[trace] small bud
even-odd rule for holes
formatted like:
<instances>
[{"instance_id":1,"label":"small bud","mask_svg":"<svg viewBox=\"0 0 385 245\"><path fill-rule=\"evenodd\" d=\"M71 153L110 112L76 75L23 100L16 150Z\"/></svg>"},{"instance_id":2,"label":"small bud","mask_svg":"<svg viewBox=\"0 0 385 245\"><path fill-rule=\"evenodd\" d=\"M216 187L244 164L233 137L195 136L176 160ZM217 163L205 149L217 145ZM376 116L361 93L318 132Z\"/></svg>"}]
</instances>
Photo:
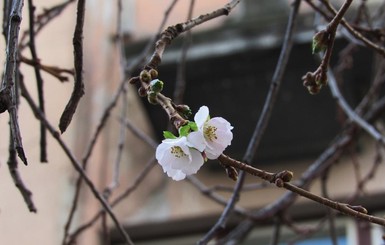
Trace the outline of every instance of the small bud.
<instances>
[{"instance_id":1,"label":"small bud","mask_svg":"<svg viewBox=\"0 0 385 245\"><path fill-rule=\"evenodd\" d=\"M134 77L130 78L128 82L131 84L136 84L134 83L139 82L139 77Z\"/></svg>"},{"instance_id":2,"label":"small bud","mask_svg":"<svg viewBox=\"0 0 385 245\"><path fill-rule=\"evenodd\" d=\"M146 96L147 92L145 88L144 87L140 87L138 90L138 93L140 97L142 97Z\"/></svg>"},{"instance_id":3,"label":"small bud","mask_svg":"<svg viewBox=\"0 0 385 245\"><path fill-rule=\"evenodd\" d=\"M0 113L1 113L5 112L8 108L9 106L9 102L10 100L8 98L6 93L4 89L0 91Z\"/></svg>"},{"instance_id":4,"label":"small bud","mask_svg":"<svg viewBox=\"0 0 385 245\"><path fill-rule=\"evenodd\" d=\"M139 75L141 81L145 83L147 83L151 81L151 77L149 72L145 70L143 70L142 72L141 70L140 77Z\"/></svg>"},{"instance_id":5,"label":"small bud","mask_svg":"<svg viewBox=\"0 0 385 245\"><path fill-rule=\"evenodd\" d=\"M158 94L152 91L149 91L147 94L147 98L149 103L154 105L158 104L156 99L157 95Z\"/></svg>"},{"instance_id":6,"label":"small bud","mask_svg":"<svg viewBox=\"0 0 385 245\"><path fill-rule=\"evenodd\" d=\"M281 177L284 182L290 182L293 177L293 172L291 171L286 170L281 173Z\"/></svg>"},{"instance_id":7,"label":"small bud","mask_svg":"<svg viewBox=\"0 0 385 245\"><path fill-rule=\"evenodd\" d=\"M181 113L184 118L189 118L191 116L192 112L189 106L184 104L182 105L176 105L175 108L179 113Z\"/></svg>"},{"instance_id":8,"label":"small bud","mask_svg":"<svg viewBox=\"0 0 385 245\"><path fill-rule=\"evenodd\" d=\"M307 72L302 78L303 82L303 86L307 87L313 85L315 82L315 77L313 73L311 72Z\"/></svg>"},{"instance_id":9,"label":"small bud","mask_svg":"<svg viewBox=\"0 0 385 245\"><path fill-rule=\"evenodd\" d=\"M319 93L322 86L318 85L315 85L311 86L307 86L308 92L312 95L318 94Z\"/></svg>"},{"instance_id":10,"label":"small bud","mask_svg":"<svg viewBox=\"0 0 385 245\"><path fill-rule=\"evenodd\" d=\"M238 174L237 170L233 167L229 166L226 166L226 170L225 168L228 177L234 181L237 181L238 179Z\"/></svg>"},{"instance_id":11,"label":"small bud","mask_svg":"<svg viewBox=\"0 0 385 245\"><path fill-rule=\"evenodd\" d=\"M368 214L368 213L367 209L362 206L358 205L358 206L347 205L348 207L349 208L356 211L364 214Z\"/></svg>"},{"instance_id":12,"label":"small bud","mask_svg":"<svg viewBox=\"0 0 385 245\"><path fill-rule=\"evenodd\" d=\"M163 90L163 86L164 84L161 80L157 79L155 79L150 82L150 90L153 92L158 93L162 91Z\"/></svg>"},{"instance_id":13,"label":"small bud","mask_svg":"<svg viewBox=\"0 0 385 245\"><path fill-rule=\"evenodd\" d=\"M158 71L154 69L152 69L149 71L151 78L152 79L156 79L158 76Z\"/></svg>"},{"instance_id":14,"label":"small bud","mask_svg":"<svg viewBox=\"0 0 385 245\"><path fill-rule=\"evenodd\" d=\"M325 73L324 71L323 73L322 69L315 77L315 83L320 86L326 86L327 84L327 77Z\"/></svg>"},{"instance_id":15,"label":"small bud","mask_svg":"<svg viewBox=\"0 0 385 245\"><path fill-rule=\"evenodd\" d=\"M277 178L275 181L275 185L280 188L282 188L284 186L284 182L281 178Z\"/></svg>"},{"instance_id":16,"label":"small bud","mask_svg":"<svg viewBox=\"0 0 385 245\"><path fill-rule=\"evenodd\" d=\"M312 47L312 53L315 54L326 50L328 46L328 38L329 36L327 31L323 30L318 32L313 36Z\"/></svg>"}]
</instances>

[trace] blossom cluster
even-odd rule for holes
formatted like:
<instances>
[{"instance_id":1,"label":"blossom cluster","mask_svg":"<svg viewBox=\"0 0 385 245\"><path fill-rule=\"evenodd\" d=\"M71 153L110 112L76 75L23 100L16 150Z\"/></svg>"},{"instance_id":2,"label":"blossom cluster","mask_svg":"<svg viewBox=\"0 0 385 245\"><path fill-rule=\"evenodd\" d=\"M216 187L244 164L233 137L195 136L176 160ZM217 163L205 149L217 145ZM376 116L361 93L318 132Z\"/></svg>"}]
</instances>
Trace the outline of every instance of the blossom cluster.
<instances>
[{"instance_id":1,"label":"blossom cluster","mask_svg":"<svg viewBox=\"0 0 385 245\"><path fill-rule=\"evenodd\" d=\"M165 138L156 150L156 158L163 169L163 170L168 176L177 181L184 179L188 175L195 174L208 159L217 159L231 142L233 137L232 130L233 128L228 121L221 117L210 118L209 114L209 110L207 106L202 106L194 116L194 122L190 122L179 129L179 137L177 137L170 132L166 131L164 133Z\"/></svg>"}]
</instances>

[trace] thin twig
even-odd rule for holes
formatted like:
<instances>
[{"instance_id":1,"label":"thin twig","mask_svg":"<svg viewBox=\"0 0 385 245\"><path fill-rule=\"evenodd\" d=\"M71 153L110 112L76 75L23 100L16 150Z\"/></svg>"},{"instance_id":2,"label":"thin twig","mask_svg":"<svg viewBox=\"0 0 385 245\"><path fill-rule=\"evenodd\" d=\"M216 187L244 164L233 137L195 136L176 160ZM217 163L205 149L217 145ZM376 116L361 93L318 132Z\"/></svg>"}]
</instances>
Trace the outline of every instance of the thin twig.
<instances>
[{"instance_id":1,"label":"thin twig","mask_svg":"<svg viewBox=\"0 0 385 245\"><path fill-rule=\"evenodd\" d=\"M289 228L295 232L298 236L289 240L287 243L289 245L293 245L297 244L297 242L305 239L320 231L325 224L326 218L322 218L317 224L311 227L308 226L304 227L300 227L293 222L287 215L286 215L281 218L281 219L284 224Z\"/></svg>"},{"instance_id":2,"label":"thin twig","mask_svg":"<svg viewBox=\"0 0 385 245\"><path fill-rule=\"evenodd\" d=\"M181 54L179 64L177 70L177 76L175 84L174 95L173 94L174 103L179 104L181 104L183 100L186 84L186 76L185 78L186 72L186 66L187 54L191 42L192 36L191 30L190 30L186 32L186 33L181 50ZM190 4L187 19L188 20L192 18L193 10L195 4L195 0L190 0Z\"/></svg>"},{"instance_id":3,"label":"thin twig","mask_svg":"<svg viewBox=\"0 0 385 245\"><path fill-rule=\"evenodd\" d=\"M241 190L242 192L259 190L260 189L264 189L272 186L268 183L266 182L262 182L260 183L244 184L242 190ZM209 188L208 187L208 191L213 192L218 191L229 192L233 192L235 187L231 186L220 185L216 185Z\"/></svg>"},{"instance_id":4,"label":"thin twig","mask_svg":"<svg viewBox=\"0 0 385 245\"><path fill-rule=\"evenodd\" d=\"M151 169L156 165L156 161L153 159L147 163L144 168L138 175L130 186L121 194L112 201L110 205L113 207L117 206L119 203L125 199L135 191L144 180L147 175L149 174ZM100 209L88 222L86 222L78 227L75 231L68 235L69 239L68 240L68 244L72 244L80 234L86 230L90 227L95 224L95 223L102 215L105 211L104 209Z\"/></svg>"},{"instance_id":5,"label":"thin twig","mask_svg":"<svg viewBox=\"0 0 385 245\"><path fill-rule=\"evenodd\" d=\"M248 154L243 158L245 162L252 162L253 158L262 138L271 116L273 107L274 107L275 103L283 76L287 66L293 44L293 34L295 29L295 25L301 0L296 0L293 4L292 10L289 18L284 39L283 44L279 58L271 81L269 91L266 98L262 111L255 129L253 133L252 137L247 149Z\"/></svg>"},{"instance_id":6,"label":"thin twig","mask_svg":"<svg viewBox=\"0 0 385 245\"><path fill-rule=\"evenodd\" d=\"M19 190L30 212L32 212L36 213L37 209L32 199L32 192L27 188L22 179L18 169L18 164L16 156L16 152L14 148L11 140L10 139L9 151L8 162L7 162L10 173L15 185Z\"/></svg>"},{"instance_id":7,"label":"thin twig","mask_svg":"<svg viewBox=\"0 0 385 245\"><path fill-rule=\"evenodd\" d=\"M317 69L313 72L308 72L301 78L304 80L303 84L308 90L310 94L317 94L323 86L327 85L327 74L333 50L336 34L337 28L341 22L342 19L352 2L352 0L345 0L343 4L332 20L329 23L326 28L316 33L313 38L313 53L317 53L325 49L326 49L322 58L320 64Z\"/></svg>"},{"instance_id":8,"label":"thin twig","mask_svg":"<svg viewBox=\"0 0 385 245\"><path fill-rule=\"evenodd\" d=\"M357 124L363 129L377 141L384 145L385 145L385 137L380 133L371 125L356 113L348 104L340 92L333 73L330 71L328 71L329 82L329 86L332 93L333 97L344 111L351 121L352 121Z\"/></svg>"},{"instance_id":9,"label":"thin twig","mask_svg":"<svg viewBox=\"0 0 385 245\"><path fill-rule=\"evenodd\" d=\"M35 36L48 24L55 18L59 16L71 3L75 2L75 0L67 0L50 8L44 9L42 13L36 16L35 24L34 26L34 30ZM29 30L24 32L21 38L20 43L20 50L22 50L28 46L30 40L28 39L29 35L28 36Z\"/></svg>"},{"instance_id":10,"label":"thin twig","mask_svg":"<svg viewBox=\"0 0 385 245\"><path fill-rule=\"evenodd\" d=\"M20 88L22 92L22 96L25 98L28 103L34 114L40 121L44 122L44 124L47 129L60 146L70 161L74 168L79 174L82 178L96 199L98 200L110 217L127 244L133 244L133 243L113 212L109 204L107 203L102 194L99 193L96 187L86 173L82 167L80 163L74 156L71 151L66 144L61 138L59 133L55 129L48 121L38 108L29 94L23 82L21 80L20 84Z\"/></svg>"},{"instance_id":11,"label":"thin twig","mask_svg":"<svg viewBox=\"0 0 385 245\"><path fill-rule=\"evenodd\" d=\"M74 114L76 110L81 98L84 94L83 68L83 32L85 9L85 4L86 0L78 0L77 11L77 16L75 29L73 38L74 56L75 80L74 88L70 98L62 114L60 119L59 126L61 133L64 133L67 128L71 122Z\"/></svg>"},{"instance_id":12,"label":"thin twig","mask_svg":"<svg viewBox=\"0 0 385 245\"><path fill-rule=\"evenodd\" d=\"M282 227L282 220L280 216L278 214L275 218L274 225L274 230L270 244L271 245L278 245L279 243Z\"/></svg>"},{"instance_id":13,"label":"thin twig","mask_svg":"<svg viewBox=\"0 0 385 245\"><path fill-rule=\"evenodd\" d=\"M192 175L186 177L187 182L188 181L194 186L205 196L224 207L227 205L228 201L220 195L216 193L211 191L206 185L202 183L199 179ZM238 214L248 217L248 215L249 211L241 207L235 206L234 211Z\"/></svg>"},{"instance_id":14,"label":"thin twig","mask_svg":"<svg viewBox=\"0 0 385 245\"><path fill-rule=\"evenodd\" d=\"M326 214L328 222L328 226L331 242L332 240L332 245L337 245L337 238L335 220L335 215L336 217L334 210L330 209L327 208L326 210L327 214ZM329 198L329 196L327 186L327 181L329 176L330 168L328 168L324 173L321 178L321 190L322 196L326 197L324 198Z\"/></svg>"},{"instance_id":15,"label":"thin twig","mask_svg":"<svg viewBox=\"0 0 385 245\"><path fill-rule=\"evenodd\" d=\"M36 69L36 68L49 74L53 76L59 80L61 82L66 82L68 81L68 77L62 74L64 73L74 76L74 71L70 69L61 68L59 67L46 65L41 63L40 60L32 60L27 58L22 55L20 55L19 58L20 58L20 62L22 62L25 64L32 66Z\"/></svg>"},{"instance_id":16,"label":"thin twig","mask_svg":"<svg viewBox=\"0 0 385 245\"><path fill-rule=\"evenodd\" d=\"M170 4L168 8L165 10L163 18L155 35L153 35L150 41L148 41L146 46L143 50L142 52L136 60L132 65L126 67L127 78L128 77L130 77L133 70L139 65L143 63L151 51L157 39L164 28L169 17L176 4L179 0L173 0Z\"/></svg>"},{"instance_id":17,"label":"thin twig","mask_svg":"<svg viewBox=\"0 0 385 245\"><path fill-rule=\"evenodd\" d=\"M357 181L357 187L355 191L352 195L345 200L347 200L346 202L350 203L354 202L359 195L362 194L364 188L369 182L371 180L378 174L381 172L378 169L382 162L382 156L380 151L381 147L379 143L377 143L376 146L376 154L374 160L370 169L362 178Z\"/></svg>"},{"instance_id":18,"label":"thin twig","mask_svg":"<svg viewBox=\"0 0 385 245\"><path fill-rule=\"evenodd\" d=\"M278 173L271 173L251 166L231 158L227 156L222 154L218 159L225 165L229 165L237 169L242 170L250 174L258 177L269 182L274 183L279 187L284 188L288 190L301 196L317 202L324 205L348 215L365 219L365 220L385 226L385 219L374 217L366 214L365 211L359 208L350 206L351 205L336 202L320 196L314 194L302 188L305 184L300 184L301 187L297 186L293 184L289 183L291 179L293 174L289 171L282 171ZM308 176L307 181L311 180ZM309 172L310 174L314 174L314 172Z\"/></svg>"},{"instance_id":19,"label":"thin twig","mask_svg":"<svg viewBox=\"0 0 385 245\"><path fill-rule=\"evenodd\" d=\"M34 17L35 7L32 0L28 0L29 9L29 34L30 38L29 47L33 61L37 63L39 59L37 53L36 49L35 40L34 26L35 22ZM43 79L41 75L40 69L36 66L34 66L34 70L36 79L38 95L39 107L40 111L45 114L44 90L43 83L44 85ZM47 137L46 130L43 123L41 121L40 126L40 162L48 162L47 155Z\"/></svg>"},{"instance_id":20,"label":"thin twig","mask_svg":"<svg viewBox=\"0 0 385 245\"><path fill-rule=\"evenodd\" d=\"M252 136L245 154L243 158L246 163L251 163L257 149L259 145L268 123L272 112L283 76L291 51L293 43L292 39L295 27L298 12L301 0L296 0L293 4L293 6L287 26L284 40L284 44L281 50L280 56L272 79L269 90L262 112ZM243 186L245 177L245 173L241 172L238 178L236 186L234 189L232 196L220 218L209 232L200 242L203 244L207 243L215 235L216 229L224 226L235 204L239 198L239 193ZM220 157L218 161L222 162Z\"/></svg>"},{"instance_id":21,"label":"thin twig","mask_svg":"<svg viewBox=\"0 0 385 245\"><path fill-rule=\"evenodd\" d=\"M216 235L219 230L225 228L228 220L235 207L235 204L239 201L240 197L239 193L240 193L241 188L243 187L243 183L242 181L238 181L235 186L231 197L227 203L225 208L221 215L217 221L205 235L197 244L202 245L206 244ZM241 175L245 173L243 172L242 171Z\"/></svg>"},{"instance_id":22,"label":"thin twig","mask_svg":"<svg viewBox=\"0 0 385 245\"><path fill-rule=\"evenodd\" d=\"M104 110L94 133L90 140L86 150L82 159L82 163L84 170L86 167L89 159L93 151L97 141L101 133L110 117L111 112L115 107L126 86L126 77L129 77L131 72L140 64L142 59L147 55L147 52L141 52L143 53L139 56L143 58L138 58L135 63L125 70L125 77L121 81L111 101ZM69 228L72 222L74 214L75 214L77 207L78 200L80 196L80 190L82 182L81 176L79 176L76 182L75 189L76 190L74 196L72 203L71 210L65 226L64 238L63 239L63 243L64 245L69 233ZM177 0L174 0L166 12L163 20L160 26L161 29L166 22L170 12ZM149 41L147 46L150 47L154 41Z\"/></svg>"},{"instance_id":23,"label":"thin twig","mask_svg":"<svg viewBox=\"0 0 385 245\"><path fill-rule=\"evenodd\" d=\"M362 35L357 31L343 18L342 17L341 24L354 38L355 38L364 44L364 45L373 50L379 54L383 56L385 56L385 48L382 47L372 42ZM313 9L322 15L325 19L330 20L330 16L324 11L319 8L314 4L312 0L305 0ZM337 15L337 11L329 4L328 5L328 1L321 1L335 17L336 13Z\"/></svg>"},{"instance_id":24,"label":"thin twig","mask_svg":"<svg viewBox=\"0 0 385 245\"><path fill-rule=\"evenodd\" d=\"M119 186L120 166L122 158L123 151L126 141L126 126L122 123L120 123L120 130L118 140L117 150L116 154L116 158L113 169L113 174L111 183L105 188L104 193L107 200L114 190ZM122 39L123 35L121 26L122 18L122 0L117 0L117 10L118 14L117 19L117 34L118 38L116 44L116 45L120 52L119 60L120 62L120 71L121 77L124 77L124 70L123 70L126 65L124 54L124 49ZM127 114L128 106L127 89L127 85L123 87L123 93L121 97L122 103L121 114L121 118L126 118Z\"/></svg>"},{"instance_id":25,"label":"thin twig","mask_svg":"<svg viewBox=\"0 0 385 245\"><path fill-rule=\"evenodd\" d=\"M126 141L126 126L122 123L121 122L119 135L115 162L113 166L113 174L111 183L105 188L104 192L105 198L109 197L112 193L114 189L115 189L119 186L120 166L122 160L122 156L124 148ZM122 97L122 102L121 117L126 119L128 101L127 100L127 93L128 92L124 91Z\"/></svg>"},{"instance_id":26,"label":"thin twig","mask_svg":"<svg viewBox=\"0 0 385 245\"><path fill-rule=\"evenodd\" d=\"M190 20L186 22L177 24L178 25L168 27L167 29L160 34L160 38L156 43L155 50L149 62L146 64L145 69L148 70L153 69L157 69L157 68L161 62L162 57L166 47L177 37L182 33L187 31L199 25L208 21L224 15L228 15L236 6L241 0L233 0L227 4L222 8L216 10L210 13L202 15L196 18Z\"/></svg>"}]
</instances>

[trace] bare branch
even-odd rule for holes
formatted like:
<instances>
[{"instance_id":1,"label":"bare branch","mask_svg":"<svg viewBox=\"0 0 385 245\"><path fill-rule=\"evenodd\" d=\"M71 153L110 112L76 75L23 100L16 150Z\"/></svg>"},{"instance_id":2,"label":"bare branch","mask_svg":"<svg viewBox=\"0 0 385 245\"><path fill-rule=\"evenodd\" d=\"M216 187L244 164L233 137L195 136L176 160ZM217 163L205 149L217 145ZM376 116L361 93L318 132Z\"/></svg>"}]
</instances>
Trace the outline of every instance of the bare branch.
<instances>
[{"instance_id":1,"label":"bare branch","mask_svg":"<svg viewBox=\"0 0 385 245\"><path fill-rule=\"evenodd\" d=\"M59 127L62 134L66 130L69 125L76 110L79 102L81 98L84 94L83 69L83 32L85 9L85 0L78 0L77 11L77 17L75 29L73 38L74 54L75 79L74 89L60 119Z\"/></svg>"},{"instance_id":2,"label":"bare branch","mask_svg":"<svg viewBox=\"0 0 385 245\"><path fill-rule=\"evenodd\" d=\"M9 28L6 37L7 40L6 45L6 50L7 54L6 58L5 69L3 79L0 88L0 102L3 102L0 106L1 112L5 108L8 110L10 118L10 123L12 139L13 144L16 150L19 157L26 166L27 164L27 159L25 155L22 140L21 134L18 121L17 102L17 96L16 85L18 74L17 68L18 66L17 62L18 52L18 41L20 25L22 20L22 14L23 0L16 0L18 1L13 1L13 3L9 17Z\"/></svg>"}]
</instances>

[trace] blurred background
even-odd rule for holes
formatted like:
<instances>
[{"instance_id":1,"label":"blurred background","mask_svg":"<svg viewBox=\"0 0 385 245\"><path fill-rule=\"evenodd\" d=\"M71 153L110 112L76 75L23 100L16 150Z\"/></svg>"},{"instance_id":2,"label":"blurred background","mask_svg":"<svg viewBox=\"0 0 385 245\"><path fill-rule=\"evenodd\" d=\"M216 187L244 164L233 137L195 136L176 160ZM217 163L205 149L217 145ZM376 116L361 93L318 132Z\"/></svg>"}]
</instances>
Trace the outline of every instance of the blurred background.
<instances>
[{"instance_id":1,"label":"blurred background","mask_svg":"<svg viewBox=\"0 0 385 245\"><path fill-rule=\"evenodd\" d=\"M136 244L195 244L213 225L223 210L223 202L229 198L234 184L215 161L208 162L198 174L189 180L176 182L166 177L159 165L153 164L154 148L132 132L138 130L158 143L162 140L162 131L168 128L168 119L160 107L148 104L146 98L139 98L136 86L129 85L124 96L112 112L88 162L87 173L100 191L113 182L114 164L117 160L119 142L124 138L125 142L119 173L119 186L111 196L111 201L126 191L131 194L112 209ZM159 69L160 79L165 82L164 95L173 97L179 80L183 80L187 83L182 102L191 106L194 114L201 105L208 105L212 117L223 116L234 126L234 139L226 154L241 160L260 114L279 55L290 10L291 1L243 0L228 17L221 17L194 28L191 34L184 34L167 48ZM123 0L121 23L118 18L119 9L117 1L88 0L86 6L86 17L84 27L84 70L85 92L72 123L62 137L78 160L82 160L104 112L116 94L126 71L122 69L121 53L125 55L124 66L133 66L166 17L165 27L186 21L191 2L185 0L175 1ZM344 125L341 113L327 88L316 96L309 95L302 84L301 77L308 71L314 70L319 62L311 53L311 40L314 33L315 14L303 2L294 40L294 45L273 115L255 159L256 166L275 173L284 169L292 170L297 180L331 142ZM39 124L23 98L20 101L19 117L24 146L29 162L29 166L19 165L20 174L28 188L32 191L37 213L29 212L7 169L8 147L8 117L6 113L0 115L1 140L0 146L0 244L62 244L65 223L73 202L77 174L60 147L52 137L48 137L48 163L39 163ZM357 194L357 175L365 176L371 169L379 153L375 142L364 135L329 172L327 181L328 193L332 199L345 200L356 194L354 201L364 206L373 214L381 215L385 211L384 178L374 174L364 190ZM76 1L66 7L61 14L45 27L35 39L41 64L58 66L67 69L73 69L73 52L72 39L76 17ZM289 228L282 231L282 245L300 238L296 244L330 245L327 222L321 223L327 213L326 208L299 197L286 213L298 226L316 230L309 239ZM369 86L367 78L373 71L374 53L358 47L354 55L355 68L344 73L344 94L352 106L357 105ZM339 244L383 244L381 227L342 216L336 216L336 230ZM43 73L46 95L46 116L53 125L58 125L60 116L72 92L73 77L69 76L69 81L62 83L47 73ZM249 176L246 184L251 189L243 192L239 205L248 210L258 210L282 196L286 192ZM76 214L70 233L92 218L101 207L87 187L83 185ZM273 219L258 223L243 244L269 244L273 228ZM102 235L101 222L97 222L78 237L77 244L107 244ZM228 1L220 0L196 0L193 6L193 17L210 12L225 5ZM20 66L26 84L36 100L36 84L33 68L22 62ZM332 64L338 63L338 53L347 46L348 39L342 35L336 40ZM61 1L35 0L36 15L56 5ZM108 222L110 244L123 244L122 239L112 223ZM234 214L223 234L241 222L242 216ZM25 2L21 33L28 29L27 2ZM321 193L322 186L319 178L308 188L315 193ZM117 40L118 27L124 35L123 52ZM382 1L372 0L367 5L374 11ZM123 119L133 130L120 131ZM1 38L2 64L5 56L5 41ZM135 184L140 173L147 173L138 187ZM359 3L355 3L347 16L354 16ZM181 59L185 45L189 46L186 59ZM30 58L29 50L25 49L21 55ZM384 172L384 165L376 167L376 172ZM343 1L333 1L337 8ZM140 70L140 65L132 74Z\"/></svg>"}]
</instances>

